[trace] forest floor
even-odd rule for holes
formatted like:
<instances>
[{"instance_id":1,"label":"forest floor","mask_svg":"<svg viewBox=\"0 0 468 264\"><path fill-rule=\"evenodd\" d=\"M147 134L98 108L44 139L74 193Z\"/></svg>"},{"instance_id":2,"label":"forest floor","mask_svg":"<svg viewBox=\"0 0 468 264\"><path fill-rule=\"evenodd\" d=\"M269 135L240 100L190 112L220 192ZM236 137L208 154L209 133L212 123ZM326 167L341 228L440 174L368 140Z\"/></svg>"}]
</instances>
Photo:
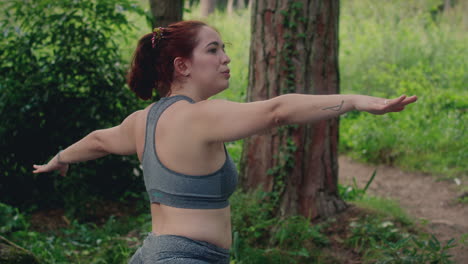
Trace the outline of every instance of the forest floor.
<instances>
[{"instance_id":1,"label":"forest floor","mask_svg":"<svg viewBox=\"0 0 468 264\"><path fill-rule=\"evenodd\" d=\"M446 181L438 181L429 175L421 173L405 172L393 167L382 165L370 165L359 163L345 156L339 156L339 173L340 184L347 185L352 185L353 178L356 178L357 185L361 188L365 186L375 169L377 169L377 174L369 188L368 193L375 196L390 198L399 202L401 207L414 219L419 223L418 219L423 219L427 221L426 231L435 235L439 241L446 241L452 238L459 239L461 235L468 233L468 204L464 204L457 202L457 198L460 194L456 187L455 183ZM457 263L468 263L468 245L460 245L455 248L451 249L450 253L454 256L453 260Z\"/></svg>"},{"instance_id":2,"label":"forest floor","mask_svg":"<svg viewBox=\"0 0 468 264\"><path fill-rule=\"evenodd\" d=\"M354 177L359 188L363 188L372 175L373 171L377 169L376 177L368 189L367 193L374 196L389 198L398 201L400 205L414 221L419 226L423 226L426 232L434 234L442 243L452 238L459 239L464 234L468 234L468 204L456 202L461 193L453 181L437 181L435 177L422 173L406 172L394 167L383 165L370 165L359 163L345 156L339 156L339 177L341 185L352 185ZM31 216L31 228L36 231L43 232L55 231L70 226L70 221L66 218L64 209L38 211ZM105 223L109 216L113 215L119 218L126 215L136 215L131 209L118 203L105 203L98 206L86 220L95 223L99 226ZM327 231L327 235L334 237L347 237L346 228L351 220L366 212L356 207L352 207L340 216L340 220L335 222ZM335 245L332 238L332 245L329 251L334 252L333 256L338 257L345 263L361 263L359 254L346 248L339 243ZM468 244L458 246L450 250L455 263L460 264L468 263ZM135 230L126 235L140 239ZM424 219L428 224L421 224L420 219Z\"/></svg>"}]
</instances>

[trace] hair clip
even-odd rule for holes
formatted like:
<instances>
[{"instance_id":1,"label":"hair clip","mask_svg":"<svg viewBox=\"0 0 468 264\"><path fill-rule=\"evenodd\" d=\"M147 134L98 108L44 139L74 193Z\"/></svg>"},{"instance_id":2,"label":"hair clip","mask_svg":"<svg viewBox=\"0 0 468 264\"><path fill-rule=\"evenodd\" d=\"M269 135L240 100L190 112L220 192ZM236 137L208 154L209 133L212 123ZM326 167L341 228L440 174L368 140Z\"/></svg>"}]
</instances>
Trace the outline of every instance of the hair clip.
<instances>
[{"instance_id":1,"label":"hair clip","mask_svg":"<svg viewBox=\"0 0 468 264\"><path fill-rule=\"evenodd\" d=\"M151 40L152 42L152 48L154 48L159 42L163 37L163 29L162 27L158 27L153 29L153 35Z\"/></svg>"}]
</instances>

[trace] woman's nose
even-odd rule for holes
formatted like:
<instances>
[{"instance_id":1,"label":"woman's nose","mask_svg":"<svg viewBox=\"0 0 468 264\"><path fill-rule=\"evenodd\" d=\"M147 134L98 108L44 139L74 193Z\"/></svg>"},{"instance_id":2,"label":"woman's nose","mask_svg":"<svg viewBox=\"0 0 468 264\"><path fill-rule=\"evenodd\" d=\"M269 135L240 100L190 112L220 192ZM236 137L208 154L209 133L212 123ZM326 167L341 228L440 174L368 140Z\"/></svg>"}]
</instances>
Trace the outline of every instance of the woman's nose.
<instances>
[{"instance_id":1,"label":"woman's nose","mask_svg":"<svg viewBox=\"0 0 468 264\"><path fill-rule=\"evenodd\" d=\"M224 54L223 63L224 64L229 64L231 60L229 56L226 54Z\"/></svg>"}]
</instances>

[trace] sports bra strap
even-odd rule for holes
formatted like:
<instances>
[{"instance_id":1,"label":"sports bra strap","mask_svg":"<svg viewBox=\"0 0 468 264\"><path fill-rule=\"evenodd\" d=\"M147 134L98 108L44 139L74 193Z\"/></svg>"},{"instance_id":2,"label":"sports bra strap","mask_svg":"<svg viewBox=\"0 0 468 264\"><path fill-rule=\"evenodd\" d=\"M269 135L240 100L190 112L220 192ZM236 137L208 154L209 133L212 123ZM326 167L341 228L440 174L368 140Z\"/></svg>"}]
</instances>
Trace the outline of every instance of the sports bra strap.
<instances>
[{"instance_id":1,"label":"sports bra strap","mask_svg":"<svg viewBox=\"0 0 468 264\"><path fill-rule=\"evenodd\" d=\"M164 97L157 102L152 105L148 113L147 118L146 129L145 142L143 154L143 158L147 153L156 153L155 148L155 135L156 125L161 115L168 107L177 102L181 100L186 100L190 102L190 103L194 103L194 100L184 95L176 95L171 97Z\"/></svg>"}]
</instances>

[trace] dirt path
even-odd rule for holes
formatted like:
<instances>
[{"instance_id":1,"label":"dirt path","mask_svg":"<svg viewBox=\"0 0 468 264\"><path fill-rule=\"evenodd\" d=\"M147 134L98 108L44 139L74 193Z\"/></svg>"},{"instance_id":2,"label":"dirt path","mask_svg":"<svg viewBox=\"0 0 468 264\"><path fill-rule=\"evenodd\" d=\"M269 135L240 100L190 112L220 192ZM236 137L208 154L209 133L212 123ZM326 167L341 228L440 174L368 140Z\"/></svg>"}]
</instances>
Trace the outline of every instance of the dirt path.
<instances>
[{"instance_id":1,"label":"dirt path","mask_svg":"<svg viewBox=\"0 0 468 264\"><path fill-rule=\"evenodd\" d=\"M374 195L382 197L387 197L399 201L401 206L412 216L416 219L425 219L429 221L428 227L428 231L432 233L441 241L445 241L451 238L458 238L463 234L468 233L468 205L453 203L457 196L457 192L454 184L443 182L435 182L432 177L424 174L403 172L395 168L383 165L373 166L363 164L353 161L349 158L344 156L339 156L339 175L341 184L350 185L354 176L359 187L363 188L372 174L373 170L377 168L377 174L373 182L369 188L368 193ZM468 246L460 246L451 251L454 256L455 263L465 264L468 263Z\"/></svg>"}]
</instances>

